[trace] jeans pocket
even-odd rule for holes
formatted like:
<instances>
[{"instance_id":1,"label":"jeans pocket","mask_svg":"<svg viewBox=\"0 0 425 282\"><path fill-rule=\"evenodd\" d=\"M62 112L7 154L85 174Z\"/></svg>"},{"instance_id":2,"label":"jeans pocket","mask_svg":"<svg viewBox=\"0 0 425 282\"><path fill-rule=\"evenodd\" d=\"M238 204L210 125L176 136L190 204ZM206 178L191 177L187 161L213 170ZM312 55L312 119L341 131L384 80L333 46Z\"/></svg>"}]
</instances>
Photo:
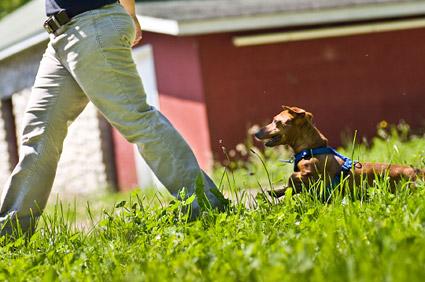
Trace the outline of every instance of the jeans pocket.
<instances>
[{"instance_id":1,"label":"jeans pocket","mask_svg":"<svg viewBox=\"0 0 425 282\"><path fill-rule=\"evenodd\" d=\"M135 38L135 29L134 24L132 18L126 13L122 13L124 14L116 14L111 16L110 19L113 25L115 30L120 38L120 42L126 47L130 47L132 44Z\"/></svg>"}]
</instances>

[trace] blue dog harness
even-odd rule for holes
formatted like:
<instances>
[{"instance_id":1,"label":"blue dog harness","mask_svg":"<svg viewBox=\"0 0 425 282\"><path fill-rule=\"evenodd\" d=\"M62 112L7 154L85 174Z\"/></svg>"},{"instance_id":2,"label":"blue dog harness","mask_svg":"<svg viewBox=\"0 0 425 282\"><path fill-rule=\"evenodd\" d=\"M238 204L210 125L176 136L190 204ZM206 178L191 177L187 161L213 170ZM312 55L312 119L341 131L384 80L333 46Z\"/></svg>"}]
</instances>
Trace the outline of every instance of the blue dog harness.
<instances>
[{"instance_id":1,"label":"blue dog harness","mask_svg":"<svg viewBox=\"0 0 425 282\"><path fill-rule=\"evenodd\" d=\"M337 173L332 182L327 188L329 192L339 184L341 179L341 175L345 176L349 173L351 169L357 162L354 162L349 158L339 153L331 147L319 147L312 149L307 149L295 154L294 159L294 171L299 171L297 166L299 162L303 159L308 159L316 155L329 154L334 155L344 160L341 170Z\"/></svg>"}]
</instances>

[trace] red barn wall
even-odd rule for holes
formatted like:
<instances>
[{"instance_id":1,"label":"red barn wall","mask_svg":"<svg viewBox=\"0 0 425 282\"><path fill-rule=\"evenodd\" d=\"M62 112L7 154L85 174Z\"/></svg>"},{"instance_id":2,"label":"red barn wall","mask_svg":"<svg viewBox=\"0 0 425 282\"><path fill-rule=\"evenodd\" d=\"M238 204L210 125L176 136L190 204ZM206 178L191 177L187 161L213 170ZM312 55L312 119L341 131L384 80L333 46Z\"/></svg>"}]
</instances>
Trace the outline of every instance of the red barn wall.
<instances>
[{"instance_id":1,"label":"red barn wall","mask_svg":"<svg viewBox=\"0 0 425 282\"><path fill-rule=\"evenodd\" d=\"M425 29L412 30L276 44L236 48L232 43L232 34L207 35L199 37L199 46L208 119L212 148L218 159L222 156L219 140L223 140L224 144L230 148L243 141L247 135L247 128L253 124L260 124L270 121L271 117L279 111L282 104L299 106L314 113L316 124L335 146L341 141L341 132L348 129L352 132L357 129L360 135L372 136L376 131L376 124L383 119L394 124L402 118L414 127L421 126L425 116Z\"/></svg>"}]
</instances>

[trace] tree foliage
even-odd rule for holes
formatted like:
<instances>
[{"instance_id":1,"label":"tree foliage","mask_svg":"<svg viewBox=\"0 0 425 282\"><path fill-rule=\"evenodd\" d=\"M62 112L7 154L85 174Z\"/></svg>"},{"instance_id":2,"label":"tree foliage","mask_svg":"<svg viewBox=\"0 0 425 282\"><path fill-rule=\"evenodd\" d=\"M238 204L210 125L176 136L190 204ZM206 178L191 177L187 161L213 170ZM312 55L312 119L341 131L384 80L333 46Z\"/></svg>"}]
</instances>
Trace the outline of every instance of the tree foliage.
<instances>
[{"instance_id":1,"label":"tree foliage","mask_svg":"<svg viewBox=\"0 0 425 282\"><path fill-rule=\"evenodd\" d=\"M0 2L0 18L4 17L6 15L17 8L26 3L30 1L28 0L3 0L1 1Z\"/></svg>"}]
</instances>

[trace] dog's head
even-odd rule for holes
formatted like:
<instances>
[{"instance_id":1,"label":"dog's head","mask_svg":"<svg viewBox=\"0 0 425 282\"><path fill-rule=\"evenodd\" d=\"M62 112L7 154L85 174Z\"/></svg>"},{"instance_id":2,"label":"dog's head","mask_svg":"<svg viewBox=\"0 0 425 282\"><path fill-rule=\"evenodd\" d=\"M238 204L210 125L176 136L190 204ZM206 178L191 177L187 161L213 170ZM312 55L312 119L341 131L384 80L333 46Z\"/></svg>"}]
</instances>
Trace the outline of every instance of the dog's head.
<instances>
[{"instance_id":1,"label":"dog's head","mask_svg":"<svg viewBox=\"0 0 425 282\"><path fill-rule=\"evenodd\" d=\"M266 141L265 145L269 147L273 147L279 145L285 145L289 144L292 139L299 136L298 131L306 122L311 122L313 115L305 110L295 107L282 106L284 110L274 117L272 122L259 130L254 136L260 140Z\"/></svg>"}]
</instances>

